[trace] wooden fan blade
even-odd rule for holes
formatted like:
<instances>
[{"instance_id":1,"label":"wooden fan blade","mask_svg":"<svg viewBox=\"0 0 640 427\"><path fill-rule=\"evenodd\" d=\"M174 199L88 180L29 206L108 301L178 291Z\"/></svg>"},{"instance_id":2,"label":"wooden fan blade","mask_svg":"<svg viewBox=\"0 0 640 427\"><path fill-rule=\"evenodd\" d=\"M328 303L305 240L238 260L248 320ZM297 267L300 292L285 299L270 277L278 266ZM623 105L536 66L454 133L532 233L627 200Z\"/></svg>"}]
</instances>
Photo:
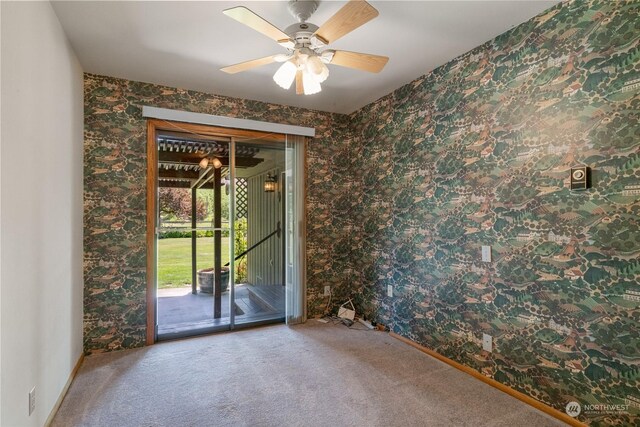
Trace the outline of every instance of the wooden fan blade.
<instances>
[{"instance_id":1,"label":"wooden fan blade","mask_svg":"<svg viewBox=\"0 0 640 427\"><path fill-rule=\"evenodd\" d=\"M372 6L364 0L351 0L318 29L315 34L328 44L333 42L378 16L378 11Z\"/></svg>"},{"instance_id":2,"label":"wooden fan blade","mask_svg":"<svg viewBox=\"0 0 640 427\"><path fill-rule=\"evenodd\" d=\"M376 73L380 72L388 62L389 58L384 56L345 51L335 51L330 64Z\"/></svg>"},{"instance_id":3,"label":"wooden fan blade","mask_svg":"<svg viewBox=\"0 0 640 427\"><path fill-rule=\"evenodd\" d=\"M296 94L299 95L303 94L304 92L303 78L303 74L301 70L297 70L296 75Z\"/></svg>"},{"instance_id":4,"label":"wooden fan blade","mask_svg":"<svg viewBox=\"0 0 640 427\"><path fill-rule=\"evenodd\" d=\"M233 74L255 68L275 62L275 55L270 56L258 59L247 61L229 66L219 69L222 71L229 74Z\"/></svg>"},{"instance_id":5,"label":"wooden fan blade","mask_svg":"<svg viewBox=\"0 0 640 427\"><path fill-rule=\"evenodd\" d=\"M231 8L223 11L224 14L253 29L278 42L289 40L289 36L279 29L264 19L247 8L242 6Z\"/></svg>"}]
</instances>

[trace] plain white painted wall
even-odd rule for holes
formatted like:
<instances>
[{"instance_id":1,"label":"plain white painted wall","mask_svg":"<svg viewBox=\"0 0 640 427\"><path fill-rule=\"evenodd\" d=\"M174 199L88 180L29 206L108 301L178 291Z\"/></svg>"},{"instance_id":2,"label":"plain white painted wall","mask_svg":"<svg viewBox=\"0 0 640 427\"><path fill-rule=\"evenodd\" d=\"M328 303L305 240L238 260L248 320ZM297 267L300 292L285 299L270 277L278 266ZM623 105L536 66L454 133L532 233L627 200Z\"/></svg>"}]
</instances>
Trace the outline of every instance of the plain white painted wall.
<instances>
[{"instance_id":1,"label":"plain white painted wall","mask_svg":"<svg viewBox=\"0 0 640 427\"><path fill-rule=\"evenodd\" d=\"M0 302L1 350L1 426L42 426L49 415L82 351L82 243L83 212L82 203L83 181L83 76L81 67L50 4L46 2L2 2L1 6L1 111L0 182L1 187L0 226L1 298ZM36 412L28 417L28 391L36 385Z\"/></svg>"}]
</instances>

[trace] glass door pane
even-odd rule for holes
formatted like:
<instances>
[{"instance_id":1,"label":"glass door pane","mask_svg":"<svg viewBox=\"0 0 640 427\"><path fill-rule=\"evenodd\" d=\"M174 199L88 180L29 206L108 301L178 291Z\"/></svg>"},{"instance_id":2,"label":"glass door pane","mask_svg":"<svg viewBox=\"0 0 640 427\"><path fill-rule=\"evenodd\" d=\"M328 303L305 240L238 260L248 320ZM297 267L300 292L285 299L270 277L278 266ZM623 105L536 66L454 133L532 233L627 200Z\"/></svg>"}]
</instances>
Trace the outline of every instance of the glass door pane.
<instances>
[{"instance_id":1,"label":"glass door pane","mask_svg":"<svg viewBox=\"0 0 640 427\"><path fill-rule=\"evenodd\" d=\"M285 273L286 293L286 324L292 324L304 322L306 317L305 295L306 291L304 274L305 270L304 213L304 163L305 137L287 134L286 143L284 192L286 203L285 207L286 215L285 235L286 239Z\"/></svg>"},{"instance_id":2,"label":"glass door pane","mask_svg":"<svg viewBox=\"0 0 640 427\"><path fill-rule=\"evenodd\" d=\"M246 141L239 140L235 142L235 189L234 193L235 219L234 235L235 265L235 290L234 299L236 310L234 324L239 325L284 320L285 312L285 235L284 231L285 217L285 198L283 182L285 167L285 146L283 137L280 141Z\"/></svg>"},{"instance_id":3,"label":"glass door pane","mask_svg":"<svg viewBox=\"0 0 640 427\"><path fill-rule=\"evenodd\" d=\"M171 338L228 328L230 324L229 274L223 267L229 260L229 205L225 179L230 169L230 142L223 140L210 140L194 134L171 132L159 135L157 140L158 156L158 199L157 270L158 286L157 311L158 339Z\"/></svg>"}]
</instances>

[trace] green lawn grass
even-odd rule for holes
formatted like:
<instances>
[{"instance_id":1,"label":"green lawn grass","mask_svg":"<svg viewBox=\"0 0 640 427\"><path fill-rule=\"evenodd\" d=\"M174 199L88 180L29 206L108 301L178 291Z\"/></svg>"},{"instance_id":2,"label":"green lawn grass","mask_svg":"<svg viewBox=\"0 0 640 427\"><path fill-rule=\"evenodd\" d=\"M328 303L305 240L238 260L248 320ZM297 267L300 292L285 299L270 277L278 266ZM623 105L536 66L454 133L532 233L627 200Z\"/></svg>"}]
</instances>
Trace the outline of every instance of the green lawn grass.
<instances>
[{"instance_id":1,"label":"green lawn grass","mask_svg":"<svg viewBox=\"0 0 640 427\"><path fill-rule=\"evenodd\" d=\"M187 285L191 285L191 238L168 238L158 240L158 288L164 288L179 287ZM197 239L197 268L200 269L213 267L213 258L214 254L213 241L213 237L203 237ZM229 237L222 237L222 265L226 264L229 260Z\"/></svg>"}]
</instances>

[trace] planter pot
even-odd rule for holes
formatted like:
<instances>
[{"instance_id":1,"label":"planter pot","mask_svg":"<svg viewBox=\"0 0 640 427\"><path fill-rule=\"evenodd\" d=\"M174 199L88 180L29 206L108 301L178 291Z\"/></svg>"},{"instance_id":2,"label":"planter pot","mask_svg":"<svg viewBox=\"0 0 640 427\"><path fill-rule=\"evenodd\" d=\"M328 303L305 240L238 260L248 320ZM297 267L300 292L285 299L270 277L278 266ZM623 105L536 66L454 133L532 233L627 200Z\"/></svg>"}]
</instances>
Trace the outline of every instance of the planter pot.
<instances>
[{"instance_id":1,"label":"planter pot","mask_svg":"<svg viewBox=\"0 0 640 427\"><path fill-rule=\"evenodd\" d=\"M214 287L214 268L208 268L197 271L198 280L200 292L207 293L213 293ZM222 267L221 272L221 292L225 292L228 290L229 274L229 267Z\"/></svg>"}]
</instances>

